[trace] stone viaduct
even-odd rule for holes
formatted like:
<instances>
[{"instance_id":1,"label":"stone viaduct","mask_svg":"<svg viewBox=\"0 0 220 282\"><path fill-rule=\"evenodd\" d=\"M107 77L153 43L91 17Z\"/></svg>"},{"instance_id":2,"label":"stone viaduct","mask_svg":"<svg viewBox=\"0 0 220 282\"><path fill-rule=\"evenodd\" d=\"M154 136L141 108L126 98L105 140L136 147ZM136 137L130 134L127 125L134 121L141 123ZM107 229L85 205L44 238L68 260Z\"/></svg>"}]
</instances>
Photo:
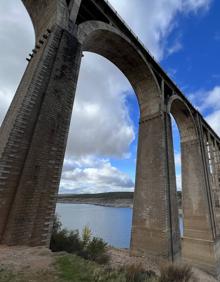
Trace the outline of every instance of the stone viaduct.
<instances>
[{"instance_id":1,"label":"stone viaduct","mask_svg":"<svg viewBox=\"0 0 220 282\"><path fill-rule=\"evenodd\" d=\"M130 82L138 99L140 110L139 142L137 156L136 182L133 215L132 235L130 253L135 256L153 255L174 261L180 257L184 260L217 275L220 274L220 139L154 59L113 8L105 0L22 0L33 22L36 38L36 45L30 56L28 65L0 130L0 244L37 246L49 244L57 196L70 122L81 59L83 51L93 52L103 56L112 62L123 72ZM178 225L178 214L171 121L171 113L175 119L180 132L181 140L184 228L184 235L181 243Z\"/></svg>"}]
</instances>

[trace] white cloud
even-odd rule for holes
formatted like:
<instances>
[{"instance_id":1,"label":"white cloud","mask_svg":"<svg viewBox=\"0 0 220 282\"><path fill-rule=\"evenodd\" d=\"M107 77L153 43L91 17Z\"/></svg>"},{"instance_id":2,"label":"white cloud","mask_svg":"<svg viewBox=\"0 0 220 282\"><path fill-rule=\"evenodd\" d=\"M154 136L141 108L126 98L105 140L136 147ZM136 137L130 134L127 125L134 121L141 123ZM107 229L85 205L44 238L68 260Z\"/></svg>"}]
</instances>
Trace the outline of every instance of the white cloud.
<instances>
[{"instance_id":1,"label":"white cloud","mask_svg":"<svg viewBox=\"0 0 220 282\"><path fill-rule=\"evenodd\" d=\"M181 167L181 155L178 151L178 153L176 152L174 156L175 158L174 157L175 161L175 166L177 167Z\"/></svg>"},{"instance_id":2,"label":"white cloud","mask_svg":"<svg viewBox=\"0 0 220 282\"><path fill-rule=\"evenodd\" d=\"M114 157L127 157L129 150L129 146L134 139L134 128L129 116L128 110L126 106L126 90L131 88L129 83L116 67L100 56L92 54L86 53L82 63L78 85L73 112L67 151L68 156L83 156L90 155Z\"/></svg>"},{"instance_id":3,"label":"white cloud","mask_svg":"<svg viewBox=\"0 0 220 282\"><path fill-rule=\"evenodd\" d=\"M34 45L34 33L30 18L21 1L13 1L11 0L7 1L1 1L0 6L0 126L14 95L17 87L21 79L27 65L26 58Z\"/></svg>"},{"instance_id":4,"label":"white cloud","mask_svg":"<svg viewBox=\"0 0 220 282\"><path fill-rule=\"evenodd\" d=\"M200 111L204 113L205 114L205 118L212 128L220 135L220 86L218 85L213 88L214 89L208 90L199 90L196 92L190 95L191 99L196 104Z\"/></svg>"},{"instance_id":5,"label":"white cloud","mask_svg":"<svg viewBox=\"0 0 220 282\"><path fill-rule=\"evenodd\" d=\"M0 40L1 44L0 49L0 79L1 91L3 88L10 89L11 93L10 98L12 99L13 95L27 65L26 58L33 48L34 44L34 33L30 18L21 1L14 1L11 0L7 1L1 1L0 6Z\"/></svg>"},{"instance_id":6,"label":"white cloud","mask_svg":"<svg viewBox=\"0 0 220 282\"><path fill-rule=\"evenodd\" d=\"M183 48L182 44L178 41L176 41L173 45L172 47L171 45L170 49L169 47L167 51L169 56L170 55L171 55L183 49Z\"/></svg>"},{"instance_id":7,"label":"white cloud","mask_svg":"<svg viewBox=\"0 0 220 282\"><path fill-rule=\"evenodd\" d=\"M204 9L205 10L209 9L210 5L212 1L213 0L187 0L183 1L183 9L187 9L188 11L192 11L196 12L200 9Z\"/></svg>"},{"instance_id":8,"label":"white cloud","mask_svg":"<svg viewBox=\"0 0 220 282\"><path fill-rule=\"evenodd\" d=\"M177 174L176 177L177 192L178 191L182 191L182 178L181 174Z\"/></svg>"},{"instance_id":9,"label":"white cloud","mask_svg":"<svg viewBox=\"0 0 220 282\"><path fill-rule=\"evenodd\" d=\"M206 116L206 119L207 121L220 137L220 109L216 111L215 111L212 113ZM219 98L220 100L220 97Z\"/></svg>"},{"instance_id":10,"label":"white cloud","mask_svg":"<svg viewBox=\"0 0 220 282\"><path fill-rule=\"evenodd\" d=\"M202 109L212 108L216 109L220 109L220 86L217 86L212 89L212 90L205 92L204 91L203 98Z\"/></svg>"},{"instance_id":11,"label":"white cloud","mask_svg":"<svg viewBox=\"0 0 220 282\"><path fill-rule=\"evenodd\" d=\"M128 176L128 175L120 171L115 167L112 166L108 159L102 159L90 158L89 163L87 161L85 167L83 162L77 165L75 161L65 161L68 162L64 165L64 169L62 177L60 193L91 193L117 191L133 191L134 187L134 183Z\"/></svg>"},{"instance_id":12,"label":"white cloud","mask_svg":"<svg viewBox=\"0 0 220 282\"><path fill-rule=\"evenodd\" d=\"M10 103L13 95L12 94L11 90L6 88L2 88L4 87L0 88L0 102L1 100L0 105L0 126L6 114L8 107L8 106Z\"/></svg>"}]
</instances>

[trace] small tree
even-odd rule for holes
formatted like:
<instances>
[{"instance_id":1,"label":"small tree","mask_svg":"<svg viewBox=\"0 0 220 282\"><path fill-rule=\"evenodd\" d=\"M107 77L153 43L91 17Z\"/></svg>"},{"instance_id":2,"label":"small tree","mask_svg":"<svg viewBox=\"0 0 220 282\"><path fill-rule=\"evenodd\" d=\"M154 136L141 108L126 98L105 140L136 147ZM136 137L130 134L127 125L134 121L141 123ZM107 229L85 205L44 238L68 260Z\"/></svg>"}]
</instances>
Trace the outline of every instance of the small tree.
<instances>
[{"instance_id":1,"label":"small tree","mask_svg":"<svg viewBox=\"0 0 220 282\"><path fill-rule=\"evenodd\" d=\"M89 227L87 226L86 225L83 229L82 234L82 239L84 248L86 248L91 240L92 234L92 233Z\"/></svg>"},{"instance_id":2,"label":"small tree","mask_svg":"<svg viewBox=\"0 0 220 282\"><path fill-rule=\"evenodd\" d=\"M107 243L103 241L103 239L95 237L89 242L89 243L87 247L88 259L95 261L101 264L104 264L108 262L109 261L109 257L107 254Z\"/></svg>"}]
</instances>

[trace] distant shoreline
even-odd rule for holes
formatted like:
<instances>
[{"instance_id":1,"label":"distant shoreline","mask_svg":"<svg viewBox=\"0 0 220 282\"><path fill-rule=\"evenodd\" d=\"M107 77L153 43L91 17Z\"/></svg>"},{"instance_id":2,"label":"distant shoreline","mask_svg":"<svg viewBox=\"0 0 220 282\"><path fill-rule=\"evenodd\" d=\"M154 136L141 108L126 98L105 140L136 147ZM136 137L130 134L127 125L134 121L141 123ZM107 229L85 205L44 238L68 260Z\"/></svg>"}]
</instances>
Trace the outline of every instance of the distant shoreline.
<instances>
[{"instance_id":1,"label":"distant shoreline","mask_svg":"<svg viewBox=\"0 0 220 282\"><path fill-rule=\"evenodd\" d=\"M58 195L57 203L58 202L59 203L84 204L88 204L102 206L108 207L123 208L133 208L133 192L111 192L109 193L89 194L69 194L71 195L66 194L62 194Z\"/></svg>"},{"instance_id":2,"label":"distant shoreline","mask_svg":"<svg viewBox=\"0 0 220 282\"><path fill-rule=\"evenodd\" d=\"M133 208L133 197L134 193L132 192L109 192L109 193L87 194L59 194L58 196L57 203L70 204L85 204L101 206L107 207L120 208ZM179 214L182 214L182 210L183 209L179 208Z\"/></svg>"},{"instance_id":3,"label":"distant shoreline","mask_svg":"<svg viewBox=\"0 0 220 282\"><path fill-rule=\"evenodd\" d=\"M87 204L101 206L107 207L124 208L133 208L133 201L129 200L126 201L124 200L105 201L101 201L103 200L98 201L95 199L62 199L58 199L57 203L70 204Z\"/></svg>"}]
</instances>

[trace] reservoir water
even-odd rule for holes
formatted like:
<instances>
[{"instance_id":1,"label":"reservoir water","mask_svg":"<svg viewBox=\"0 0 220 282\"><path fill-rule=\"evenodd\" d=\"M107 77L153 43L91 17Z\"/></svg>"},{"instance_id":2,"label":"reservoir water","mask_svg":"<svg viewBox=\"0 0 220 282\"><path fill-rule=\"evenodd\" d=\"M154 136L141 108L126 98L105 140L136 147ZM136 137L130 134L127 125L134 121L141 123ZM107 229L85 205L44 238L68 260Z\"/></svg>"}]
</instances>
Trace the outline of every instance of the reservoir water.
<instances>
[{"instance_id":1,"label":"reservoir water","mask_svg":"<svg viewBox=\"0 0 220 282\"><path fill-rule=\"evenodd\" d=\"M93 237L94 236L102 238L111 245L115 247L124 248L129 248L131 232L132 214L132 208L115 208L84 204L66 204L58 203L56 207L56 212L60 218L61 221L64 228L71 230L78 230L81 232L84 227L87 226L92 230ZM182 234L182 219L180 216L180 229Z\"/></svg>"}]
</instances>

